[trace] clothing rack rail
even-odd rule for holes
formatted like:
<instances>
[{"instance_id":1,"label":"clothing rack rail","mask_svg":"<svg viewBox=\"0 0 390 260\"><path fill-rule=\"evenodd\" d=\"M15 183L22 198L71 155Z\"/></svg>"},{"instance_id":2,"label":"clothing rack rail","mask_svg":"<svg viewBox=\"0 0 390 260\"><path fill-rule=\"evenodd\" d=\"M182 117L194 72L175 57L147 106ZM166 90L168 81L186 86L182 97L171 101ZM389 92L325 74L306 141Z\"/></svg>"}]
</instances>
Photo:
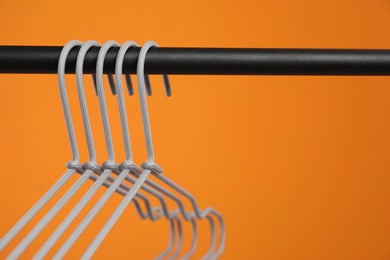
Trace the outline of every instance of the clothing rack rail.
<instances>
[{"instance_id":1,"label":"clothing rack rail","mask_svg":"<svg viewBox=\"0 0 390 260\"><path fill-rule=\"evenodd\" d=\"M352 75L390 75L390 50L346 49L260 49L234 48L193 48L153 47L148 53L146 58L145 73L150 74L193 75ZM52 74L57 73L57 66L62 46L0 46L0 73ZM125 55L123 73L130 74L135 74L138 55L140 48L130 48ZM84 73L89 74L94 73L98 54L100 47L94 47L88 53L85 60ZM115 61L119 48L110 48L106 58L104 68L104 73L114 73ZM75 64L79 48L74 48L69 55L66 66L66 73L75 73Z\"/></svg>"}]
</instances>

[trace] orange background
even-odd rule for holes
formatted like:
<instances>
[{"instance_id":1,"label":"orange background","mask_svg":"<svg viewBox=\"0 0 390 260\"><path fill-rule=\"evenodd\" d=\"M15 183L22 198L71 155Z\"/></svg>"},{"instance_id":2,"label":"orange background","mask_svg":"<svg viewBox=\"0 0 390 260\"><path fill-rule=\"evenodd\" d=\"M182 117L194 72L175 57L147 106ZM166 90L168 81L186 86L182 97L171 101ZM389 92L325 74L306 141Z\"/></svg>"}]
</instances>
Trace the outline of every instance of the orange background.
<instances>
[{"instance_id":1,"label":"orange background","mask_svg":"<svg viewBox=\"0 0 390 260\"><path fill-rule=\"evenodd\" d=\"M390 163L390 77L250 76L171 76L173 97L165 98L160 77L152 76L154 95L148 99L157 161L165 170L165 174L194 194L202 208L211 205L223 213L227 227L227 241L224 259L390 259ZM100 1L2 1L0 3L1 45L63 45L71 39L123 42L132 39L141 44L148 40L154 40L162 46L183 47L390 48L390 0L274 1ZM1 211L0 234L4 235L65 171L65 164L71 157L58 91L56 75L0 75L0 157L2 173L0 188ZM95 255L95 259L150 259L166 248L168 241L168 225L166 219L155 222L139 220L132 205L120 219ZM139 164L146 159L138 98L127 97L127 102L135 161ZM68 254L69 259L79 257L122 198L116 194ZM106 155L98 105L90 79L86 76L86 87L99 161L106 160ZM67 81L83 161L88 160L79 111L74 76L68 76ZM22 258L30 258L87 188L89 182L28 249ZM123 161L124 155L115 98L107 94L117 157ZM208 225L204 220L200 225L201 240L196 255L197 259L208 250ZM3 259L43 214L41 212L0 255ZM189 224L183 228L186 233L185 248L189 248ZM82 217L90 209L90 205L82 213ZM50 252L51 257L60 243Z\"/></svg>"}]
</instances>

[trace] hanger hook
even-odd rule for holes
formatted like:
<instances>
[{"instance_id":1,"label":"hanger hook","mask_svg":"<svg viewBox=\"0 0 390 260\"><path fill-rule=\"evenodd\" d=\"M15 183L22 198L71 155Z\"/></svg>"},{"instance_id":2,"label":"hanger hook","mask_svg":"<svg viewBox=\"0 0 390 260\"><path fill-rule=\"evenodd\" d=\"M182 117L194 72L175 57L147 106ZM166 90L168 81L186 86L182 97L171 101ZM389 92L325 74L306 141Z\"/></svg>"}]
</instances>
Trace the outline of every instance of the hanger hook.
<instances>
[{"instance_id":1,"label":"hanger hook","mask_svg":"<svg viewBox=\"0 0 390 260\"><path fill-rule=\"evenodd\" d=\"M101 45L95 41L89 41L82 45L79 51L76 64L76 77L78 93L79 101L81 109L83 123L84 127L84 131L86 136L89 155L90 161L84 164L85 168L92 170L95 172L101 172L101 168L96 162L96 153L94 143L93 135L91 127L90 121L86 99L85 95L83 75L83 69L84 61L86 54L90 48L94 47L98 47Z\"/></svg>"},{"instance_id":2,"label":"hanger hook","mask_svg":"<svg viewBox=\"0 0 390 260\"><path fill-rule=\"evenodd\" d=\"M172 94L170 83L168 75L164 74L162 75L163 79L165 92L167 97L170 97ZM146 92L148 96L151 96L152 94L152 90L149 75L145 74L144 73L145 86ZM150 41L149 42L153 45L148 48L148 49L151 47L159 47L156 42ZM145 64L144 65L145 67ZM138 66L137 67L138 69Z\"/></svg>"},{"instance_id":3,"label":"hanger hook","mask_svg":"<svg viewBox=\"0 0 390 260\"><path fill-rule=\"evenodd\" d=\"M154 161L154 152L151 133L149 116L147 102L145 93L146 91L146 85L144 69L145 67L146 54L151 47L159 47L156 43L152 41L148 41L142 46L138 57L137 68L137 75L139 95L140 100L142 117L147 149L149 163ZM167 96L171 96L171 89L167 75L163 75L164 83Z\"/></svg>"},{"instance_id":4,"label":"hanger hook","mask_svg":"<svg viewBox=\"0 0 390 260\"><path fill-rule=\"evenodd\" d=\"M111 131L106 102L105 95L103 77L103 70L105 57L107 53L111 47L120 47L119 43L115 41L107 41L101 48L97 59L96 70L96 75L97 91L99 99L100 108L102 119L106 144L108 155L108 162L113 163L115 159L114 147L113 146ZM113 85L116 86L115 81L112 81Z\"/></svg>"},{"instance_id":5,"label":"hanger hook","mask_svg":"<svg viewBox=\"0 0 390 260\"><path fill-rule=\"evenodd\" d=\"M74 169L80 173L84 172L83 171L83 167L79 160L79 154L77 142L74 127L67 93L66 88L65 75L65 71L66 61L69 54L72 49L77 46L81 46L83 44L81 41L73 40L65 45L62 49L58 63L57 76L58 74L58 83L60 94L61 101L67 129L69 139L72 152L72 161L67 163L67 167L70 169Z\"/></svg>"},{"instance_id":6,"label":"hanger hook","mask_svg":"<svg viewBox=\"0 0 390 260\"><path fill-rule=\"evenodd\" d=\"M116 88L117 95L118 105L120 116L123 137L126 155L126 161L132 161L132 153L128 123L126 113L126 107L123 93L122 84L122 76L124 57L128 49L132 47L138 47L137 43L133 41L126 41L121 47L118 53L116 61L115 72L116 80L116 84L117 90Z\"/></svg>"}]
</instances>

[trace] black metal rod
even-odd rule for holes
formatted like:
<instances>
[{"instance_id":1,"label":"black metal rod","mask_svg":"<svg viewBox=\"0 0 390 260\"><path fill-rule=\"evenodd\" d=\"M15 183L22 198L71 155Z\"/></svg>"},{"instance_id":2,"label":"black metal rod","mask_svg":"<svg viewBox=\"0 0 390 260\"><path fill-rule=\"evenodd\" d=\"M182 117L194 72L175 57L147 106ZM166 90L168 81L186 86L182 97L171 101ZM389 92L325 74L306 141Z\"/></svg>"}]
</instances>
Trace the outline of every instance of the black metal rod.
<instances>
[{"instance_id":1,"label":"black metal rod","mask_svg":"<svg viewBox=\"0 0 390 260\"><path fill-rule=\"evenodd\" d=\"M226 48L160 48L154 47L149 50L146 59L145 70L147 74L216 75L390 75L390 50L335 49L260 49ZM53 74L57 72L57 64L62 46L0 46L0 73L16 73ZM130 48L125 56L123 72L132 74L136 73L136 64L140 48ZM84 72L88 74L94 73L99 47L92 47L86 56ZM104 73L114 73L116 56L119 48L111 48L106 57L104 69ZM66 64L66 73L74 73L77 54L80 48L76 47L71 51Z\"/></svg>"}]
</instances>

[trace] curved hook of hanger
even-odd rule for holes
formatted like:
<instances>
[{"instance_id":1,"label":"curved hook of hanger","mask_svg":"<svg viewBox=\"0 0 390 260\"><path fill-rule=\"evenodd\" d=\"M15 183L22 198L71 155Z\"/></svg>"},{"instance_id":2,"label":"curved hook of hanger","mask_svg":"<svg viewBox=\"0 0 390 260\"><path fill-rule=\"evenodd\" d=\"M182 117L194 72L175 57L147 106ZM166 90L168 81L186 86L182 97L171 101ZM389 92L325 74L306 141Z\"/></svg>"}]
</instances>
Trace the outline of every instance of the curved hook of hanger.
<instances>
[{"instance_id":1,"label":"curved hook of hanger","mask_svg":"<svg viewBox=\"0 0 390 260\"><path fill-rule=\"evenodd\" d=\"M56 194L61 187L65 184L74 173L75 171L83 173L83 166L79 161L79 157L76 138L74 131L73 123L66 91L65 76L65 67L66 59L71 49L82 44L80 41L69 41L64 47L61 52L58 64L58 83L62 106L66 124L70 144L72 152L72 161L68 162L67 165L68 170L66 172L40 199L2 238L0 241L0 251L4 249L9 243L20 231L38 212L47 202L51 198Z\"/></svg>"},{"instance_id":2,"label":"curved hook of hanger","mask_svg":"<svg viewBox=\"0 0 390 260\"><path fill-rule=\"evenodd\" d=\"M203 212L199 210L198 206L193 196L181 187L166 177L162 174L162 170L154 163L154 152L150 124L147 102L146 100L144 83L142 79L144 78L144 69L143 64L145 63L146 55L148 49L154 46L158 46L155 42L151 41L147 41L141 49L138 60L137 72L139 92L141 107L142 117L146 142L147 145L148 161L142 164L143 169L152 169L152 174L177 191L189 199L191 202L195 211L196 216L200 219L203 219L211 213L212 208ZM221 238L220 239L220 245L219 249L217 253L218 253L224 250L225 232L223 222L221 222L222 217L219 215L218 219L220 223ZM212 226L212 235L215 231ZM213 210L214 213L218 211ZM183 215L185 218L187 217Z\"/></svg>"},{"instance_id":3,"label":"curved hook of hanger","mask_svg":"<svg viewBox=\"0 0 390 260\"><path fill-rule=\"evenodd\" d=\"M170 83L168 75L164 74L162 75L163 79L165 92L167 97L170 97L172 94ZM150 96L152 95L152 90L149 75L145 74L144 77L144 82L147 95ZM156 44L155 46L157 46Z\"/></svg>"}]
</instances>

